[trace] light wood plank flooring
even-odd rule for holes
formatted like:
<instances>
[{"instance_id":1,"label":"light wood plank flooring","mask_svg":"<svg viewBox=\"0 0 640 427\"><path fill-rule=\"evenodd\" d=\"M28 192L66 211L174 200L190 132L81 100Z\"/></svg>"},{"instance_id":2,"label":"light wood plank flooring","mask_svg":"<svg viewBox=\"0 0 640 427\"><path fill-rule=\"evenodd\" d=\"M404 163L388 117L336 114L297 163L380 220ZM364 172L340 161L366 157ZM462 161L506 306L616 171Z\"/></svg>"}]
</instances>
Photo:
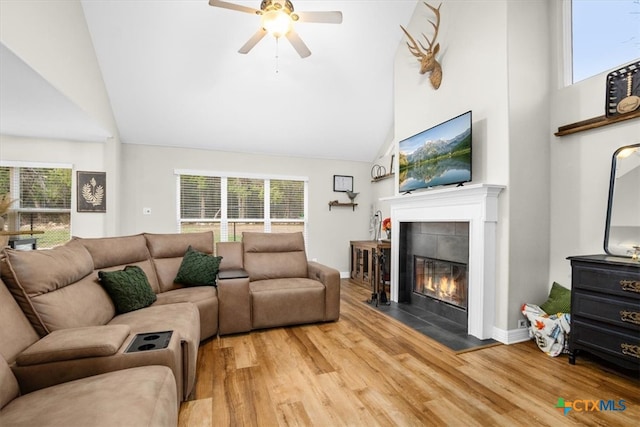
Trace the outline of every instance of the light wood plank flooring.
<instances>
[{"instance_id":1,"label":"light wood plank flooring","mask_svg":"<svg viewBox=\"0 0 640 427\"><path fill-rule=\"evenodd\" d=\"M626 426L635 425L640 419L640 381L636 378L619 375L584 357L579 357L576 366L569 365L566 356L551 358L539 351L533 342L496 346L457 355L447 348L364 304L370 291L343 279L341 317L338 322L273 329L213 339L200 344L197 384L193 399L180 405L179 426L379 426L485 426L552 426L575 425ZM559 397L569 401L624 400L625 411L571 411L565 416L556 406Z\"/></svg>"}]
</instances>

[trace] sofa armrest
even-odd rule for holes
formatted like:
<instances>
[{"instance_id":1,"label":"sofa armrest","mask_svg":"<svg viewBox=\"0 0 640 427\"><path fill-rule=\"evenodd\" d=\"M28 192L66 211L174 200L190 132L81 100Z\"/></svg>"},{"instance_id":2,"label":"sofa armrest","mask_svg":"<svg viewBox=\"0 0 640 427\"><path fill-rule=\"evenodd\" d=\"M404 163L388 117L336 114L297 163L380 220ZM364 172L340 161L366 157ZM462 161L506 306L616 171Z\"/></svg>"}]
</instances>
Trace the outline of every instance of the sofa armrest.
<instances>
[{"instance_id":1,"label":"sofa armrest","mask_svg":"<svg viewBox=\"0 0 640 427\"><path fill-rule=\"evenodd\" d=\"M23 351L16 359L16 364L20 366L26 366L92 357L109 356L116 353L130 334L130 327L126 325L106 325L98 326L64 329L53 331Z\"/></svg>"},{"instance_id":2,"label":"sofa armrest","mask_svg":"<svg viewBox=\"0 0 640 427\"><path fill-rule=\"evenodd\" d=\"M141 366L162 365L169 367L173 372L176 383L176 390L179 401L183 399L186 395L182 386L186 381L186 375L184 365L187 344L182 345L180 335L174 333L167 348L129 353L124 353L125 348L135 335L131 333L116 353L108 356L88 357L50 362L36 364L25 366L13 362L10 367L19 385L21 395L59 384L108 372Z\"/></svg>"},{"instance_id":3,"label":"sofa armrest","mask_svg":"<svg viewBox=\"0 0 640 427\"><path fill-rule=\"evenodd\" d=\"M223 270L219 271L217 284L218 296L218 310L219 316L218 327L218 331L220 335L250 331L252 326L251 311L251 298L249 284L249 277L246 271L239 269Z\"/></svg>"},{"instance_id":4,"label":"sofa armrest","mask_svg":"<svg viewBox=\"0 0 640 427\"><path fill-rule=\"evenodd\" d=\"M218 271L218 279L221 280L231 279L244 278L248 278L249 274L246 270L239 268L233 269L226 269Z\"/></svg>"},{"instance_id":5,"label":"sofa armrest","mask_svg":"<svg viewBox=\"0 0 640 427\"><path fill-rule=\"evenodd\" d=\"M324 284L326 289L325 298L325 321L336 320L339 318L340 310L340 274L338 270L313 261L308 261L308 277L311 279L317 280Z\"/></svg>"}]
</instances>

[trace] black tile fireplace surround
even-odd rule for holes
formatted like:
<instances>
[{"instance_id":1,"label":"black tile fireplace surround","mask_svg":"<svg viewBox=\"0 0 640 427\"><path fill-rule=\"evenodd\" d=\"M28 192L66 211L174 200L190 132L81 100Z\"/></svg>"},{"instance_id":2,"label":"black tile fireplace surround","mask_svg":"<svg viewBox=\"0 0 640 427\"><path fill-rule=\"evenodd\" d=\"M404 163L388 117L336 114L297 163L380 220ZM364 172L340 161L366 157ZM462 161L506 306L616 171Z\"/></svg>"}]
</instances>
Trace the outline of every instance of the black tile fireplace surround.
<instances>
[{"instance_id":1,"label":"black tile fireplace surround","mask_svg":"<svg viewBox=\"0 0 640 427\"><path fill-rule=\"evenodd\" d=\"M443 317L462 327L466 330L468 322L468 314L465 308L414 291L416 266L416 259L430 258L464 265L468 264L469 254L469 222L404 222L400 224L399 247L399 277L398 299L399 303L408 303L434 315Z\"/></svg>"}]
</instances>

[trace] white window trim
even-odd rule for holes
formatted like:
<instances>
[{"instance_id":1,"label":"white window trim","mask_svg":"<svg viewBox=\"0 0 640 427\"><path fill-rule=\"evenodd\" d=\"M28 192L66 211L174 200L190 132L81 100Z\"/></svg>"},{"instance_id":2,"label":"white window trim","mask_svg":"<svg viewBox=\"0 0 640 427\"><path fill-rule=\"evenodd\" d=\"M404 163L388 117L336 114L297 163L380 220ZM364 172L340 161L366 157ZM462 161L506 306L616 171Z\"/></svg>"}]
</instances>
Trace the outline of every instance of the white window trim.
<instances>
[{"instance_id":1,"label":"white window trim","mask_svg":"<svg viewBox=\"0 0 640 427\"><path fill-rule=\"evenodd\" d=\"M306 176L275 175L269 174L259 174L251 173L210 171L185 169L175 169L173 174L180 175L187 175L206 176L215 177L238 178L258 179L267 180L280 180L303 181L307 181L310 179Z\"/></svg>"},{"instance_id":2,"label":"white window trim","mask_svg":"<svg viewBox=\"0 0 640 427\"><path fill-rule=\"evenodd\" d=\"M572 49L573 44L572 35L573 30L572 11L572 0L564 0L557 5L558 11L561 17L560 21L561 25L560 32L561 30L562 38L561 55L560 55L562 66L561 76L563 84L565 87L573 85L573 53Z\"/></svg>"},{"instance_id":3,"label":"white window trim","mask_svg":"<svg viewBox=\"0 0 640 427\"><path fill-rule=\"evenodd\" d=\"M12 161L0 160L0 167L8 167L31 168L47 168L70 169L74 170L73 164L67 163L59 163L39 162L17 161Z\"/></svg>"}]
</instances>

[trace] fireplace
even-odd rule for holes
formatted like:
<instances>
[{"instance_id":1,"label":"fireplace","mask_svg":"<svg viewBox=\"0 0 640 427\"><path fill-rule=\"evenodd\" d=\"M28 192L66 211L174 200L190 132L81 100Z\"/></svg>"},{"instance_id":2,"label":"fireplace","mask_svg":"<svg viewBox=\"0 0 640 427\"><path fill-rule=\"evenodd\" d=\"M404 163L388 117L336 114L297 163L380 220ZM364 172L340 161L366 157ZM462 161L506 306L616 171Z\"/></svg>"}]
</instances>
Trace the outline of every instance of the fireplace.
<instances>
[{"instance_id":1,"label":"fireplace","mask_svg":"<svg viewBox=\"0 0 640 427\"><path fill-rule=\"evenodd\" d=\"M467 326L468 334L480 339L494 338L494 320L496 301L496 226L498 219L498 196L504 187L499 185L479 184L469 184L462 187L436 189L381 199L389 202L392 222L391 285L391 300L397 302L418 299L432 301L437 308L451 308L462 317ZM422 296L416 292L403 288L402 284L410 280L406 275L413 274L414 264L413 254L432 258L467 264L467 305L466 310L449 303ZM410 256L407 255L408 243L401 240L401 233L408 227L413 227L415 223L451 222L458 224L467 224L468 259L453 258L447 255L422 253L417 251ZM401 266L410 264L410 270Z\"/></svg>"},{"instance_id":2,"label":"fireplace","mask_svg":"<svg viewBox=\"0 0 640 427\"><path fill-rule=\"evenodd\" d=\"M469 223L464 221L457 222L449 221L413 221L401 223L399 237L400 256L399 267L399 287L398 302L414 305L434 315L444 318L456 325L455 330L467 330L469 238Z\"/></svg>"},{"instance_id":3,"label":"fireplace","mask_svg":"<svg viewBox=\"0 0 640 427\"><path fill-rule=\"evenodd\" d=\"M451 305L455 307L466 311L467 305L467 268L466 264L447 261L414 255L414 269L413 292Z\"/></svg>"}]
</instances>

